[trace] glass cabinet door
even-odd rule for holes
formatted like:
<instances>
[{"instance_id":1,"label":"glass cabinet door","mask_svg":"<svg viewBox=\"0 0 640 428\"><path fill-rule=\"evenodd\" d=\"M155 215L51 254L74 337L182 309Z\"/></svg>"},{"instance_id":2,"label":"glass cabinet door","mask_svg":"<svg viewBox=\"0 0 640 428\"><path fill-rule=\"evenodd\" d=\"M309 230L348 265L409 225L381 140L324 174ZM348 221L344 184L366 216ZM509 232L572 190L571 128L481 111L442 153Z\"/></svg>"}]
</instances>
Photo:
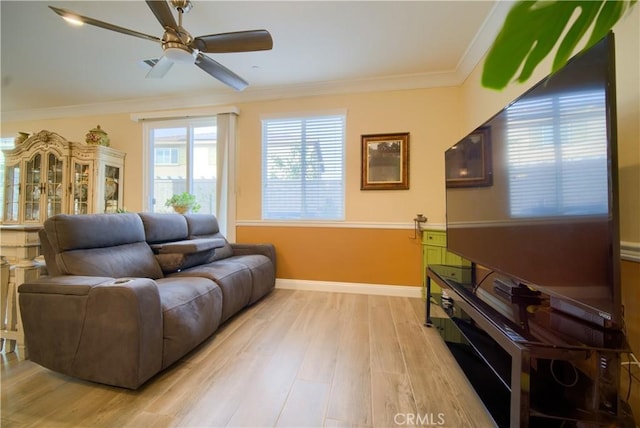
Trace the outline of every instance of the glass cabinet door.
<instances>
[{"instance_id":1,"label":"glass cabinet door","mask_svg":"<svg viewBox=\"0 0 640 428\"><path fill-rule=\"evenodd\" d=\"M24 143L11 149L3 149L0 180L0 207L3 211L0 215L0 223L26 224L31 226L43 224L47 219L59 214L70 214L79 215L106 212L117 212L123 205L124 159L126 154L108 147L69 142L57 134L47 131L42 131L33 135Z\"/></svg>"},{"instance_id":2,"label":"glass cabinet door","mask_svg":"<svg viewBox=\"0 0 640 428\"><path fill-rule=\"evenodd\" d=\"M5 185L4 214L4 220L8 222L19 222L19 206L20 184L20 165L14 165L12 166L7 166L5 170Z\"/></svg>"},{"instance_id":3,"label":"glass cabinet door","mask_svg":"<svg viewBox=\"0 0 640 428\"><path fill-rule=\"evenodd\" d=\"M48 154L48 166L46 187L47 189L47 217L62 213L63 209L62 210L64 192L63 183L63 162L53 154Z\"/></svg>"},{"instance_id":4,"label":"glass cabinet door","mask_svg":"<svg viewBox=\"0 0 640 428\"><path fill-rule=\"evenodd\" d=\"M25 162L25 177L24 210L24 221L38 222L40 219L40 204L42 189L41 177L42 159L42 154L37 154L30 160Z\"/></svg>"},{"instance_id":5,"label":"glass cabinet door","mask_svg":"<svg viewBox=\"0 0 640 428\"><path fill-rule=\"evenodd\" d=\"M71 178L72 180L73 200L71 210L72 214L86 214L90 212L89 201L89 189L90 165L77 163L74 164L73 174Z\"/></svg>"},{"instance_id":6,"label":"glass cabinet door","mask_svg":"<svg viewBox=\"0 0 640 428\"><path fill-rule=\"evenodd\" d=\"M116 213L119 206L120 188L119 184L120 182L120 169L121 168L109 165L105 165L105 169L104 186L105 184L104 195L105 200L104 207L104 213Z\"/></svg>"}]
</instances>

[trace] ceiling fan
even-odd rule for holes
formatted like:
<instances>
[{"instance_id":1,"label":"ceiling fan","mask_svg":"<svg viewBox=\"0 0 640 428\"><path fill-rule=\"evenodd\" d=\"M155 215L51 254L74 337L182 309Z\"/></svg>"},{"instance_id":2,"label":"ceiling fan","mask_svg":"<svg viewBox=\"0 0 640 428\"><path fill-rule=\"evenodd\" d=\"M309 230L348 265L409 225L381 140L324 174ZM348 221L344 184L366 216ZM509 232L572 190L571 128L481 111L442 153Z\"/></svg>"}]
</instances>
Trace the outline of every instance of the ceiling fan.
<instances>
[{"instance_id":1,"label":"ceiling fan","mask_svg":"<svg viewBox=\"0 0 640 428\"><path fill-rule=\"evenodd\" d=\"M192 9L192 4L190 0L171 0L171 4L178 12L178 19L177 23L166 0L146 0L147 4L164 29L164 35L160 38L80 15L69 10L48 6L56 13L68 21L77 25L87 24L160 43L164 52L163 56L154 64L146 77L163 77L169 70L175 62L193 63L210 75L225 84L239 91L243 90L248 86L248 82L218 62L203 54L208 53L246 52L272 49L273 43L270 33L266 30L252 30L206 35L193 38L182 26L182 15Z\"/></svg>"}]
</instances>

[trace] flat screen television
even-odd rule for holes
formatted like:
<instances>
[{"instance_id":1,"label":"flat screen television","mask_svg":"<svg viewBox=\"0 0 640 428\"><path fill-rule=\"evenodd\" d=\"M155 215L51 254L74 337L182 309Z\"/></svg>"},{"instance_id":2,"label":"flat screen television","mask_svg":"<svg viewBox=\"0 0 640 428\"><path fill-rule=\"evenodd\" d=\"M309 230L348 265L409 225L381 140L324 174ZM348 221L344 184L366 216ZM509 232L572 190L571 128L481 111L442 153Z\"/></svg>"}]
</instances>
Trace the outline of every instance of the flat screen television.
<instances>
[{"instance_id":1,"label":"flat screen television","mask_svg":"<svg viewBox=\"0 0 640 428\"><path fill-rule=\"evenodd\" d=\"M621 329L622 324L619 265L620 261L618 203L614 37L612 32L596 45L571 59L562 69L544 79L445 152L447 240L448 250L506 277L517 285L523 284L550 295L551 307L605 328Z\"/></svg>"}]
</instances>

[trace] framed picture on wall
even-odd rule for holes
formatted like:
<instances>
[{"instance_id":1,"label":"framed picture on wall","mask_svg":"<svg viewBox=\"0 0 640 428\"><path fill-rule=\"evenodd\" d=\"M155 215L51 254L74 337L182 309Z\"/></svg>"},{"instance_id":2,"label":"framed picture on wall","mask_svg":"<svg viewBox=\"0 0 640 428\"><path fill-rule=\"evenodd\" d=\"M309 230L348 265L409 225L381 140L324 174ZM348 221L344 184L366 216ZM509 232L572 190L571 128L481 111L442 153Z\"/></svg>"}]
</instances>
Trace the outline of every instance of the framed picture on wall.
<instances>
[{"instance_id":1,"label":"framed picture on wall","mask_svg":"<svg viewBox=\"0 0 640 428\"><path fill-rule=\"evenodd\" d=\"M393 133L391 134L369 134L361 136L361 190L396 190L409 189L409 133Z\"/></svg>"},{"instance_id":2,"label":"framed picture on wall","mask_svg":"<svg viewBox=\"0 0 640 428\"><path fill-rule=\"evenodd\" d=\"M446 187L450 188L455 187L473 187L492 186L491 140L489 128L481 128L467 136L467 137L445 152L446 160Z\"/></svg>"}]
</instances>

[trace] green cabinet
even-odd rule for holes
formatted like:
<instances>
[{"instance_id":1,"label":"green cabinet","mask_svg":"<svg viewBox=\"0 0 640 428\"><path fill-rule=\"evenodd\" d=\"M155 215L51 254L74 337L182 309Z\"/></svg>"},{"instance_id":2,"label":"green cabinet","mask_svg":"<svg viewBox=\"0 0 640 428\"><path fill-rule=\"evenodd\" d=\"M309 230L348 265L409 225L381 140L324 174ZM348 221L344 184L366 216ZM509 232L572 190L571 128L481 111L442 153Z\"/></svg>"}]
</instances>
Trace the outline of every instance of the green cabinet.
<instances>
[{"instance_id":1,"label":"green cabinet","mask_svg":"<svg viewBox=\"0 0 640 428\"><path fill-rule=\"evenodd\" d=\"M423 231L422 238L423 261L422 265L423 285L423 290L422 294L424 300L426 297L426 269L428 265L445 265L453 267L451 275L456 276L456 271L455 267L471 266L471 262L447 251L446 244L447 246L446 231L442 230L432 230L428 229ZM431 294L441 295L441 288L436 284L432 282Z\"/></svg>"}]
</instances>

